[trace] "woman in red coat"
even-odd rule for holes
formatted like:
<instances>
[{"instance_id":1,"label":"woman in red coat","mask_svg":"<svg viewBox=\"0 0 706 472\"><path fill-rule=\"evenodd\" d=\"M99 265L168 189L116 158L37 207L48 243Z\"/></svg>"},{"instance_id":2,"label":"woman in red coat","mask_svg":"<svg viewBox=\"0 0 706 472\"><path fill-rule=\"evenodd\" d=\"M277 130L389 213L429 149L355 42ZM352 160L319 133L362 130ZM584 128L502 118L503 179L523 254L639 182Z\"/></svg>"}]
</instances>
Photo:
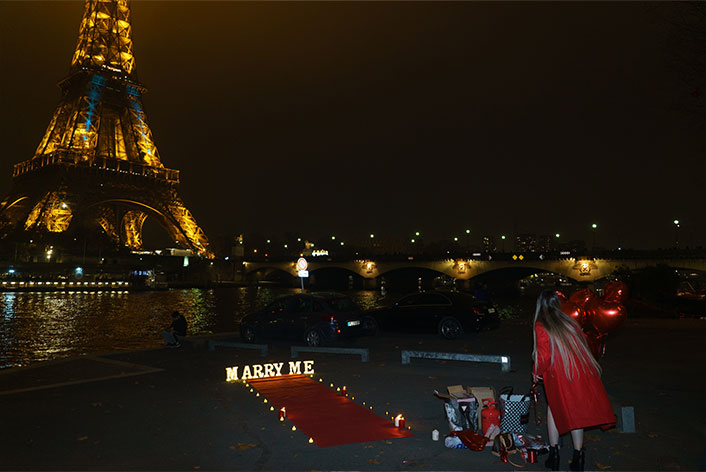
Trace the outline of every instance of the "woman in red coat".
<instances>
[{"instance_id":1,"label":"woman in red coat","mask_svg":"<svg viewBox=\"0 0 706 472\"><path fill-rule=\"evenodd\" d=\"M534 349L532 354L534 362L533 372L535 379L543 378L548 406L547 417L548 436L550 444L550 456L545 465L552 470L559 470L559 451L558 446L559 436L570 432L574 448L573 457L570 466L571 470L583 470L585 455L583 447L583 428L598 426L605 428L615 425L615 416L600 377L601 367L592 355L580 326L569 316L562 312L560 299L555 291L545 290L539 295L534 321Z\"/></svg>"}]
</instances>

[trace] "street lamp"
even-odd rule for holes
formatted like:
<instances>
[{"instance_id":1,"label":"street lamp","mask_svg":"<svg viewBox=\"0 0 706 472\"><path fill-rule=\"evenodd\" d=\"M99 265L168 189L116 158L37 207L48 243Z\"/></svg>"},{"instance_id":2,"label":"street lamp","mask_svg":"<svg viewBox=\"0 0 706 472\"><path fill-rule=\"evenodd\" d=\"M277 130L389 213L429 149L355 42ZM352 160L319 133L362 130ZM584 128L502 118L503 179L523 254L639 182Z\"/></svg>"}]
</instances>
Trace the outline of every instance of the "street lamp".
<instances>
[{"instance_id":1,"label":"street lamp","mask_svg":"<svg viewBox=\"0 0 706 472\"><path fill-rule=\"evenodd\" d=\"M591 226L593 234L593 248L595 251L596 245L596 230L598 226L595 222Z\"/></svg>"},{"instance_id":2,"label":"street lamp","mask_svg":"<svg viewBox=\"0 0 706 472\"><path fill-rule=\"evenodd\" d=\"M504 254L505 250L505 243L506 237L505 235L501 235L502 245L502 251Z\"/></svg>"},{"instance_id":3,"label":"street lamp","mask_svg":"<svg viewBox=\"0 0 706 472\"><path fill-rule=\"evenodd\" d=\"M676 218L673 222L675 226L675 237L676 247L678 250L679 246L679 235L680 221L677 219Z\"/></svg>"}]
</instances>

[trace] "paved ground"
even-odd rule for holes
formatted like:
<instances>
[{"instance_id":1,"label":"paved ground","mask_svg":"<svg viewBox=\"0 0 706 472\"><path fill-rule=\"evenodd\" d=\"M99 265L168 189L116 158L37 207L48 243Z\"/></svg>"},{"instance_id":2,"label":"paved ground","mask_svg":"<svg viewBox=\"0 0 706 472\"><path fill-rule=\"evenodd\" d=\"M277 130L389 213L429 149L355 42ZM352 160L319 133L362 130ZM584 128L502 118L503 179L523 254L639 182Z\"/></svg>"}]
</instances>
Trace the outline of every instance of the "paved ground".
<instances>
[{"instance_id":1,"label":"paved ground","mask_svg":"<svg viewBox=\"0 0 706 472\"><path fill-rule=\"evenodd\" d=\"M351 395L382 413L403 413L416 437L322 448L309 444L306 435L278 422L276 415L241 384L225 383L225 366L289 360L289 345L274 344L264 359L257 352L223 347L210 353L200 344L180 348L118 353L45 363L25 368L0 371L0 469L7 470L374 470L513 470L486 451L451 450L430 439L433 428L447 433L442 404L431 392L452 384L492 385L497 389L510 384L520 391L529 388L530 324L514 322L494 331L468 335L451 343L434 336L401 337L392 335L358 339L343 346L370 348L371 361L363 364L358 356L318 354L305 356L315 360L316 376L336 385L346 384ZM587 432L587 470L704 470L706 431L704 399L706 395L706 320L632 320L609 342L603 378L616 412L623 406L634 406L638 433ZM413 359L410 365L400 364L400 349L511 355L513 372L503 374L498 365ZM571 441L567 439L562 462L567 465ZM539 463L525 465L524 470L544 470Z\"/></svg>"}]
</instances>

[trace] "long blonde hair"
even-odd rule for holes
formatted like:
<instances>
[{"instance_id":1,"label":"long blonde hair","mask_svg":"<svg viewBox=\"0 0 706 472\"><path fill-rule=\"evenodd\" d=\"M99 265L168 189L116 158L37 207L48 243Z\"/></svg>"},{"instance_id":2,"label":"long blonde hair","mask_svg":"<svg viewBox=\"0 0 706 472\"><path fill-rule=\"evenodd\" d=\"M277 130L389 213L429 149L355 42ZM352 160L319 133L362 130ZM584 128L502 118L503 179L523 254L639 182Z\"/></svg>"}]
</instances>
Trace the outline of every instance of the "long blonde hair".
<instances>
[{"instance_id":1,"label":"long blonde hair","mask_svg":"<svg viewBox=\"0 0 706 472\"><path fill-rule=\"evenodd\" d=\"M602 369L592 354L580 327L576 321L562 311L559 297L554 290L544 290L538 297L533 325L534 345L532 355L533 361L537 363L537 352L536 323L540 321L549 335L551 351L551 364L553 365L556 352L561 357L566 377L571 380L575 371L578 376L583 372L595 370L600 376Z\"/></svg>"}]
</instances>

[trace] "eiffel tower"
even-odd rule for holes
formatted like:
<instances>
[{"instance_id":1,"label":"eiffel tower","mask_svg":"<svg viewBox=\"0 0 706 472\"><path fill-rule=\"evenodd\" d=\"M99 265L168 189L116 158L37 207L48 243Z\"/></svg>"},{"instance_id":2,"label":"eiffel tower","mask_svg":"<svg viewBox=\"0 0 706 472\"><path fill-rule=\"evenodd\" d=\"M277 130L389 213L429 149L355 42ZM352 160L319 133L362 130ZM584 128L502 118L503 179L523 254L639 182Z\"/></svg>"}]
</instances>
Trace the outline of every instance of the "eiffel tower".
<instances>
[{"instance_id":1,"label":"eiffel tower","mask_svg":"<svg viewBox=\"0 0 706 472\"><path fill-rule=\"evenodd\" d=\"M212 257L207 238L178 195L179 171L163 167L141 100L146 90L137 80L131 35L130 6L127 0L87 0L68 77L58 83L63 94L33 158L14 165L12 190L0 204L0 237L15 240L33 238L72 240L84 231L103 231L118 248L142 249L142 225L148 217L155 218L177 245L205 257Z\"/></svg>"}]
</instances>

